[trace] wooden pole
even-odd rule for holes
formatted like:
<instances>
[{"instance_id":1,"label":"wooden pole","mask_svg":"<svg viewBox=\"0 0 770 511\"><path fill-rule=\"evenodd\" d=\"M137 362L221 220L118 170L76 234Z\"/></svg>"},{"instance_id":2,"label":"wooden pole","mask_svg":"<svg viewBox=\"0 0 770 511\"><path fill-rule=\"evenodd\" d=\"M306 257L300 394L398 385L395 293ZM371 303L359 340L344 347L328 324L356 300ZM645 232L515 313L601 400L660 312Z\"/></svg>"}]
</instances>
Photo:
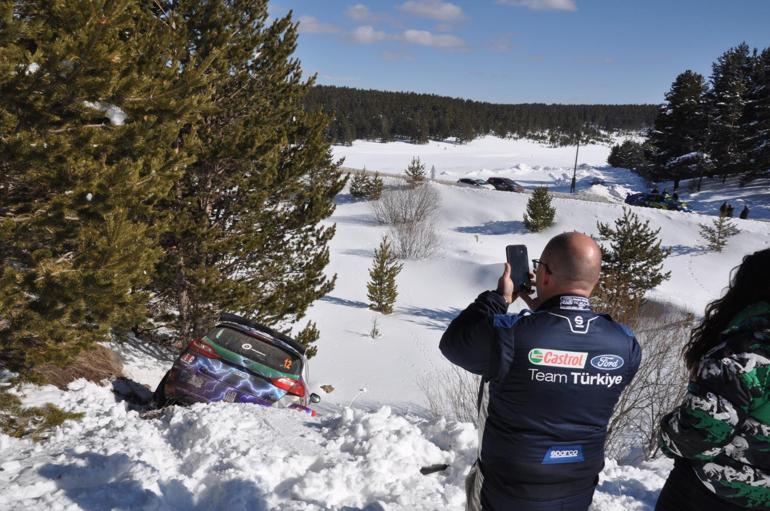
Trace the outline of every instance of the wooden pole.
<instances>
[{"instance_id":1,"label":"wooden pole","mask_svg":"<svg viewBox=\"0 0 770 511\"><path fill-rule=\"evenodd\" d=\"M572 180L571 182L570 193L575 193L576 191L576 171L578 159L579 148L580 142L580 138L581 134L579 133L578 135L576 152L575 161Z\"/></svg>"}]
</instances>

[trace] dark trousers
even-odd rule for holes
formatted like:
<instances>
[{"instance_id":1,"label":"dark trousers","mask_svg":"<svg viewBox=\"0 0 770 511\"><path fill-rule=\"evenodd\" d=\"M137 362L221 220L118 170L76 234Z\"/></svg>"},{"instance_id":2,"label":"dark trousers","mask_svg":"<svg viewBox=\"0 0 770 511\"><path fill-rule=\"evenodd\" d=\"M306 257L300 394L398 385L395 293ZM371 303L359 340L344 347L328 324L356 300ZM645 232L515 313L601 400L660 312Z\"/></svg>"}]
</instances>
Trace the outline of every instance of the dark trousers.
<instances>
[{"instance_id":1,"label":"dark trousers","mask_svg":"<svg viewBox=\"0 0 770 511\"><path fill-rule=\"evenodd\" d=\"M689 466L684 461L677 459L674 468L670 473L657 501L655 511L747 511L747 508L734 505L719 498L711 492L703 485Z\"/></svg>"},{"instance_id":2,"label":"dark trousers","mask_svg":"<svg viewBox=\"0 0 770 511\"><path fill-rule=\"evenodd\" d=\"M498 496L496 505L491 504L488 497L481 492L484 485L484 478L479 469L478 462L472 468L466 480L466 492L467 498L466 511L587 511L591 504L596 486L593 486L574 495L554 500L544 501L537 501L512 498L508 496L502 497Z\"/></svg>"}]
</instances>

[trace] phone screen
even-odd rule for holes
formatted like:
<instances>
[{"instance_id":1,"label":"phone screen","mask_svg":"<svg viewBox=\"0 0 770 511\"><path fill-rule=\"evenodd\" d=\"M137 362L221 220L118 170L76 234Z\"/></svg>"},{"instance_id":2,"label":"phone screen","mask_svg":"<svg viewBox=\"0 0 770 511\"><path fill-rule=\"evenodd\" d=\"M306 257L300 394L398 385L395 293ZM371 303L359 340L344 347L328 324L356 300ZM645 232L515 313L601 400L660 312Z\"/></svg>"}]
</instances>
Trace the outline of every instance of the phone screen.
<instances>
[{"instance_id":1,"label":"phone screen","mask_svg":"<svg viewBox=\"0 0 770 511\"><path fill-rule=\"evenodd\" d=\"M527 249L525 245L510 245L506 247L506 258L511 267L511 278L515 286L516 291L523 291L528 293L531 291L529 283L529 262Z\"/></svg>"}]
</instances>

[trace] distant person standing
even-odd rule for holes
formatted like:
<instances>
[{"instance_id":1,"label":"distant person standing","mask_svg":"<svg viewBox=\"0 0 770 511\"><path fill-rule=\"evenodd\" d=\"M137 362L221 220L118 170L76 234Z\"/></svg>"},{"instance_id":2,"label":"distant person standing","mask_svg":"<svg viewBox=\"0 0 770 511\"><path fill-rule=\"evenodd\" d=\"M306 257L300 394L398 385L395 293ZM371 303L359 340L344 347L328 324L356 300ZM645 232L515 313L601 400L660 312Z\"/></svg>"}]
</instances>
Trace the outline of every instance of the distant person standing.
<instances>
[{"instance_id":1,"label":"distant person standing","mask_svg":"<svg viewBox=\"0 0 770 511\"><path fill-rule=\"evenodd\" d=\"M733 271L730 284L724 296L708 304L701 324L693 330L683 352L691 377L683 403L661 421L660 445L663 452L676 461L659 497L655 511L717 511L770 510L770 248L745 256L742 264Z\"/></svg>"},{"instance_id":2,"label":"distant person standing","mask_svg":"<svg viewBox=\"0 0 770 511\"><path fill-rule=\"evenodd\" d=\"M484 292L451 323L442 337L439 347L449 361L483 378L478 399L479 452L466 481L467 511L585 511L589 508L604 462L604 446L608 422L622 390L633 378L640 364L641 350L631 331L608 316L594 312L588 299L599 279L602 251L590 237L575 232L560 234L549 241L539 260L534 260L536 301L516 289L510 277L511 268L508 262L496 290ZM534 311L525 310L515 315L506 315L507 307L520 296Z\"/></svg>"},{"instance_id":3,"label":"distant person standing","mask_svg":"<svg viewBox=\"0 0 770 511\"><path fill-rule=\"evenodd\" d=\"M719 209L720 215L721 216L726 216L728 206L726 201L724 202L723 202Z\"/></svg>"},{"instance_id":4,"label":"distant person standing","mask_svg":"<svg viewBox=\"0 0 770 511\"><path fill-rule=\"evenodd\" d=\"M733 207L732 205L728 203L726 210L726 216L730 218L734 217L733 216Z\"/></svg>"},{"instance_id":5,"label":"distant person standing","mask_svg":"<svg viewBox=\"0 0 770 511\"><path fill-rule=\"evenodd\" d=\"M744 205L744 207L739 216L740 219L747 219L749 214L749 209L747 205Z\"/></svg>"}]
</instances>

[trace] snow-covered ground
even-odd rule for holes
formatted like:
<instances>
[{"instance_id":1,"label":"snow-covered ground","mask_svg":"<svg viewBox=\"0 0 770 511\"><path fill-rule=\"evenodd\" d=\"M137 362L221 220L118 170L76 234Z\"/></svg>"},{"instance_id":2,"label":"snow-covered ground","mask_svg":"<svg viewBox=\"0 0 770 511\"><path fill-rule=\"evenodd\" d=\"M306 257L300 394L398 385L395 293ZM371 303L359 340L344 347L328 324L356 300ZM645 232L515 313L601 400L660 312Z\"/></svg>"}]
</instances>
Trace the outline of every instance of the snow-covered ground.
<instances>
[{"instance_id":1,"label":"snow-covered ground","mask_svg":"<svg viewBox=\"0 0 770 511\"><path fill-rule=\"evenodd\" d=\"M581 147L578 185L615 202L595 202L556 198L556 224L540 234L528 233L521 221L528 195L433 184L442 199L436 225L442 240L440 251L426 261L406 261L398 280L399 296L394 314L384 317L367 310L366 285L373 252L387 228L376 223L369 203L354 201L346 191L339 196L337 211L329 221L337 224L328 271L338 276L336 289L313 305L308 315L320 327L319 355L310 361L313 390L323 396L317 419L292 411L266 409L245 405L217 404L168 409L158 417L144 419L113 395L110 386L75 381L68 392L29 386L24 389L27 403L57 402L67 410L85 411L87 417L61 426L50 440L37 444L0 435L0 509L106 510L111 509L387 510L463 508L463 478L474 455L477 440L472 425L427 418L421 382L447 367L436 346L445 327L480 292L494 287L503 267L505 244L527 244L531 258L538 256L550 236L571 229L596 234L596 221L611 222L622 214L621 190L642 191L646 185L629 171L605 167L608 146ZM507 175L528 186L544 184L563 190L574 163L574 149L552 149L530 142L486 138L464 146L434 142L426 146L357 142L351 147L335 147L335 155L347 157L345 166L400 172L417 155L451 181L462 175ZM731 270L744 255L770 245L770 222L736 220L742 230L720 255L702 250L697 226L713 217L634 207L634 211L660 229L663 244L674 249L664 266L673 276L654 292L654 297L700 313L707 302L719 296ZM636 466L622 466L608 459L592 511L651 510L671 464L663 459ZM154 387L170 363L155 351L126 345L122 349L128 378ZM735 200L747 190L729 184L702 190L715 201ZM420 466L448 463L448 470L423 477ZM374 317L383 336L373 340L369 335ZM752 191L757 204L763 204L764 189ZM336 388L329 395L319 389L326 383Z\"/></svg>"}]
</instances>

